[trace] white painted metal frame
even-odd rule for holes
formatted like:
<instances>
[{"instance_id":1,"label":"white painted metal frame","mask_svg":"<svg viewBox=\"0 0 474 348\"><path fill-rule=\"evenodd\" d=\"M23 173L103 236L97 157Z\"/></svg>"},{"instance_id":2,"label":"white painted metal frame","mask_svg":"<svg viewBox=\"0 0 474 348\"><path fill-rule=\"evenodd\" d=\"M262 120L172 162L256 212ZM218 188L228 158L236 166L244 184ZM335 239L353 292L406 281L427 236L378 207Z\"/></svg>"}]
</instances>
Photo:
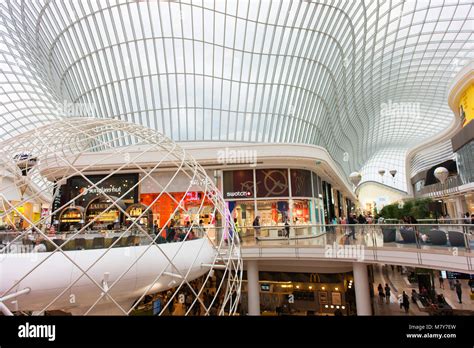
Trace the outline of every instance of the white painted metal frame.
<instances>
[{"instance_id":1,"label":"white painted metal frame","mask_svg":"<svg viewBox=\"0 0 474 348\"><path fill-rule=\"evenodd\" d=\"M70 178L78 176L100 192L100 196L110 201L110 206L76 232L68 237L67 241L79 236L101 216L112 208L118 209L126 217L131 218L118 202L146 179L154 182L161 190L154 203L163 195L169 195L178 206L165 223L165 227L177 211L187 212L182 203L187 192L198 186L213 205L215 214L221 217L223 231L235 228L226 204L212 181L203 169L182 149L168 138L142 126L121 121L108 119L68 118L15 137L0 143L0 156L3 160L4 170L17 179L12 186L11 190L18 190L17 182L42 182L43 189L27 197L33 201L42 194L52 194L52 183L42 176L39 166L58 168L56 173L48 173L54 176L59 184L63 184ZM176 270L175 276L179 281L170 300L163 309L162 314L183 286L196 296L186 314L190 313L194 306L204 306L207 315L217 297L223 296L223 302L219 308L219 314L235 314L239 300L242 271L238 239L235 233L231 239L227 233L228 246L225 246L224 239L211 239L207 230L204 236L212 245L216 253L212 263L205 265L209 270L201 288L194 289L189 282L188 275L180 272L174 264L176 258L194 258L193 264L200 253L193 255L182 255L181 250L186 242L182 242L172 259L162 250L163 244L156 244L158 236L165 234L162 227L156 237L136 223L150 210L151 205L123 231L122 238L133 229L138 229L143 235L148 236L148 245L137 259L132 262L112 284L105 283L100 284L87 273L118 243L119 239L106 249L87 269L83 269L59 246L42 261L25 274L18 277L14 284L1 295L5 296L15 290L23 280L56 253L60 253L81 271L80 277L76 278L43 308L43 312L68 291L84 276L101 289L102 294L97 300L84 314L88 314L105 295L125 314L129 314L164 274L166 268L153 280L132 308L124 308L110 296L110 291L150 248L157 248L167 260L170 268ZM5 199L5 192L0 192L0 199L7 208L0 213L0 219L15 211L31 226L0 250L0 254L8 251L9 246L25 237L28 233L35 232L51 243L52 239L41 226L47 224L53 216L69 205L81 195L75 197L36 222L30 220L17 209L26 202L22 201L14 204ZM98 189L99 184L113 175L131 167L141 174L139 181L126 192L117 197L113 197ZM123 156L123 163L98 182L94 183L87 178L87 172L95 168L103 161L116 156ZM224 269L224 276L220 282L211 306L207 308L199 297L210 280L210 275L214 269ZM29 181L19 180L23 177L13 157L18 153L28 153L38 158L39 164L28 172ZM178 201L166 191L178 174L189 177L189 184L182 199ZM165 165L175 167L174 175L164 187L150 175ZM149 151L160 151L164 155L151 167L144 168L137 163L139 158ZM90 152L104 153L103 157L80 168L76 167L77 160L81 154ZM117 146L125 138L130 145L141 145L143 150L130 156L127 146ZM192 223L186 232L185 241L196 226ZM197 212L203 211L204 198ZM35 296L33 288L30 296Z\"/></svg>"}]
</instances>

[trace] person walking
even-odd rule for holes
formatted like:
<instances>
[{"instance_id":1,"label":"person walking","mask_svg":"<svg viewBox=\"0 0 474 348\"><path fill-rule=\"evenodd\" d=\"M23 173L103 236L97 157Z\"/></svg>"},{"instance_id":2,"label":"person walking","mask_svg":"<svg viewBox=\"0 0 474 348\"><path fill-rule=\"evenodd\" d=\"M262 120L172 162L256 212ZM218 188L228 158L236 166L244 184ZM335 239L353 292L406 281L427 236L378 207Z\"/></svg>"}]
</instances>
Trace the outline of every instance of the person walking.
<instances>
[{"instance_id":1,"label":"person walking","mask_svg":"<svg viewBox=\"0 0 474 348\"><path fill-rule=\"evenodd\" d=\"M47 248L45 244L44 243L44 238L40 237L38 237L35 241L35 245L33 249L33 252L46 252L47 250Z\"/></svg>"},{"instance_id":2,"label":"person walking","mask_svg":"<svg viewBox=\"0 0 474 348\"><path fill-rule=\"evenodd\" d=\"M169 243L173 242L175 238L176 233L175 226L175 221L173 220L171 220L168 227L166 231L166 241Z\"/></svg>"},{"instance_id":3,"label":"person walking","mask_svg":"<svg viewBox=\"0 0 474 348\"><path fill-rule=\"evenodd\" d=\"M442 276L441 272L439 272L439 283L440 289L443 289L444 291L444 278Z\"/></svg>"},{"instance_id":4,"label":"person walking","mask_svg":"<svg viewBox=\"0 0 474 348\"><path fill-rule=\"evenodd\" d=\"M234 218L234 222L235 230L239 239L240 242L242 242L242 238L241 234L242 234L240 226L238 222L238 219L236 218Z\"/></svg>"},{"instance_id":5,"label":"person walking","mask_svg":"<svg viewBox=\"0 0 474 348\"><path fill-rule=\"evenodd\" d=\"M258 237L260 234L260 228L261 230L260 223L260 217L261 216L257 215L252 224L253 227L255 232L255 238L259 238Z\"/></svg>"},{"instance_id":6,"label":"person walking","mask_svg":"<svg viewBox=\"0 0 474 348\"><path fill-rule=\"evenodd\" d=\"M405 291L403 291L402 298L402 305L404 309L406 314L408 314L410 305L409 298Z\"/></svg>"},{"instance_id":7,"label":"person walking","mask_svg":"<svg viewBox=\"0 0 474 348\"><path fill-rule=\"evenodd\" d=\"M285 228L285 237L289 239L290 235L290 226L288 218L285 218L285 224L284 222Z\"/></svg>"},{"instance_id":8,"label":"person walking","mask_svg":"<svg viewBox=\"0 0 474 348\"><path fill-rule=\"evenodd\" d=\"M474 278L472 278L468 281L468 285L470 288L472 293L474 293Z\"/></svg>"},{"instance_id":9,"label":"person walking","mask_svg":"<svg viewBox=\"0 0 474 348\"><path fill-rule=\"evenodd\" d=\"M347 223L349 226L350 232L348 236L349 237L353 236L352 237L353 240L356 240L355 233L356 233L354 225L358 223L354 217L356 215L349 214L347 219Z\"/></svg>"},{"instance_id":10,"label":"person walking","mask_svg":"<svg viewBox=\"0 0 474 348\"><path fill-rule=\"evenodd\" d=\"M456 283L454 285L457 296L460 304L462 304L462 284L458 281L460 280L456 280Z\"/></svg>"},{"instance_id":11,"label":"person walking","mask_svg":"<svg viewBox=\"0 0 474 348\"><path fill-rule=\"evenodd\" d=\"M384 291L382 284L379 284L377 289L378 289L379 300L379 304L383 304L383 300L385 296Z\"/></svg>"},{"instance_id":12,"label":"person walking","mask_svg":"<svg viewBox=\"0 0 474 348\"><path fill-rule=\"evenodd\" d=\"M204 222L201 218L199 221L199 226L198 224L196 231L197 229L197 237L200 238L204 237L205 233L205 229Z\"/></svg>"},{"instance_id":13,"label":"person walking","mask_svg":"<svg viewBox=\"0 0 474 348\"><path fill-rule=\"evenodd\" d=\"M160 296L159 295L155 301L153 301L153 316L158 316L160 313L162 309L162 301Z\"/></svg>"},{"instance_id":14,"label":"person walking","mask_svg":"<svg viewBox=\"0 0 474 348\"><path fill-rule=\"evenodd\" d=\"M385 284L385 289L384 287L385 293L386 304L389 304L390 302L391 289L388 284Z\"/></svg>"}]
</instances>

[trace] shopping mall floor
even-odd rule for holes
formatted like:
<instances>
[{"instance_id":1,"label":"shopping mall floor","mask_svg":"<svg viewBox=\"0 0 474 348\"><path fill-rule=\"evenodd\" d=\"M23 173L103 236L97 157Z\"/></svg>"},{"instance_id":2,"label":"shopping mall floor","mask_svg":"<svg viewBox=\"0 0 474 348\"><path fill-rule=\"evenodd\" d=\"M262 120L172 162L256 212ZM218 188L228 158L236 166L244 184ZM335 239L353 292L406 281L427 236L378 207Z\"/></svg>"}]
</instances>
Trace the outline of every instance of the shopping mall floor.
<instances>
[{"instance_id":1,"label":"shopping mall floor","mask_svg":"<svg viewBox=\"0 0 474 348\"><path fill-rule=\"evenodd\" d=\"M375 315L403 315L428 316L427 312L421 310L417 305L410 301L409 314L405 313L404 309L400 309L398 301L399 296L405 291L410 297L412 289L419 290L416 284L410 284L406 274L402 274L398 271L396 265L392 271L391 265L376 265L374 268L374 309ZM471 292L466 280L460 280L462 287L462 304L458 303L458 299L455 291L450 289L448 281L444 280L444 289L440 287L438 278L436 276L435 283L435 290L437 294L443 294L446 301L454 310L469 310L474 311L474 302L469 296ZM389 284L391 289L390 304L384 303L380 305L376 288L378 284Z\"/></svg>"}]
</instances>

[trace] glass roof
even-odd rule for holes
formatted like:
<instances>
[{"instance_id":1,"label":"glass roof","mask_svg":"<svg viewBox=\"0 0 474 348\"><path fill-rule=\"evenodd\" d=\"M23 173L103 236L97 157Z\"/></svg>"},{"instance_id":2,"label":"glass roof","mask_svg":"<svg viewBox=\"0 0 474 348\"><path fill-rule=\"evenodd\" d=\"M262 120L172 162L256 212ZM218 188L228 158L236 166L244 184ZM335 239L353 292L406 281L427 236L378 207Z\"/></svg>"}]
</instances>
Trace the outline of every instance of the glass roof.
<instances>
[{"instance_id":1,"label":"glass roof","mask_svg":"<svg viewBox=\"0 0 474 348\"><path fill-rule=\"evenodd\" d=\"M445 130L454 119L447 103L447 90L452 78L473 56L474 9L471 0L369 1L328 0L324 1L257 0L183 1L113 1L5 0L0 3L0 141L62 115L118 118L138 123L165 133L177 141L222 141L314 144L325 147L344 172L361 171L365 180L382 180L376 172L381 169L398 171L399 180L384 179L384 183L406 191L405 160L407 150Z\"/></svg>"}]
</instances>

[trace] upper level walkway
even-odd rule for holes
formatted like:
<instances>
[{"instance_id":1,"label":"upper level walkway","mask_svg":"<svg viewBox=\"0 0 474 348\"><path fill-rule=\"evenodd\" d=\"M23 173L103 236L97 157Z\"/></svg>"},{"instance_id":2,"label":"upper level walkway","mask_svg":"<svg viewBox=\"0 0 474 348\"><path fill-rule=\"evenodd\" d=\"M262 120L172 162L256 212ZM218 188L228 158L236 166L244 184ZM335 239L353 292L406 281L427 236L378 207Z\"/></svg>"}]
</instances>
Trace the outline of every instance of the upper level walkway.
<instances>
[{"instance_id":1,"label":"upper level walkway","mask_svg":"<svg viewBox=\"0 0 474 348\"><path fill-rule=\"evenodd\" d=\"M449 223L451 224L424 224L410 225L388 224L324 225L263 226L257 229L250 227L237 228L241 241L241 254L244 260L303 260L380 263L420 267L468 273L474 273L474 252L474 225ZM47 243L47 251L53 251L59 248L63 251L87 249L97 249L168 243L165 238L146 233L137 234L125 231L121 233L112 232L105 234L89 233L70 236L66 235L51 237L51 243ZM0 256L10 252L31 252L33 248L32 242L21 233L13 233L1 232ZM216 247L222 237L227 241L229 232L223 232L220 228L208 226L190 229L182 240L198 238L210 238Z\"/></svg>"},{"instance_id":2,"label":"upper level walkway","mask_svg":"<svg viewBox=\"0 0 474 348\"><path fill-rule=\"evenodd\" d=\"M263 227L256 231L249 229L242 234L242 255L245 260L309 260L378 263L392 264L452 271L467 273L473 273L474 254L472 250L474 246L474 226L465 224L420 224L414 225L384 224L370 224L365 225L322 225L290 226L290 237L285 237L285 226Z\"/></svg>"}]
</instances>

